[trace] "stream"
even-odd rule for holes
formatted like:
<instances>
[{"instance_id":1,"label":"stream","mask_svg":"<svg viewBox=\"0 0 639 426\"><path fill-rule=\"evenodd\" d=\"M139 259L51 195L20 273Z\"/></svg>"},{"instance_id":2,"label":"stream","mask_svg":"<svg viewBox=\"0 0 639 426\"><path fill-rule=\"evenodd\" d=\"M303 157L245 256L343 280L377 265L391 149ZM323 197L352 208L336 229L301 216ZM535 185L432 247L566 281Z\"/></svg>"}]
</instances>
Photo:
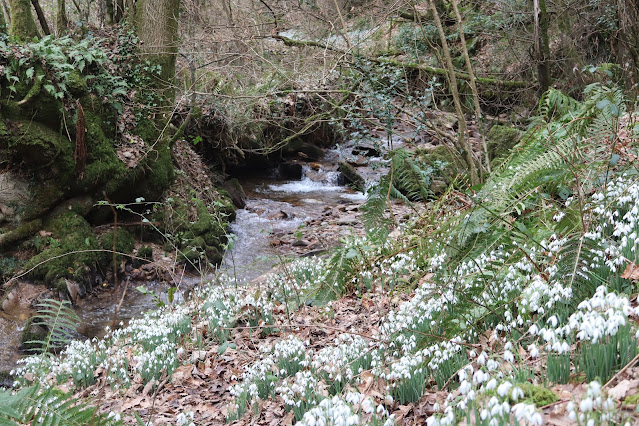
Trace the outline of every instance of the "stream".
<instances>
[{"instance_id":1,"label":"stream","mask_svg":"<svg viewBox=\"0 0 639 426\"><path fill-rule=\"evenodd\" d=\"M312 223L329 226L325 218L335 210L354 211L365 200L365 196L337 183L339 172L333 171L313 170L305 166L303 179L297 181L281 180L273 175L247 178L240 181L247 196L245 209L237 209L237 218L229 227L234 236L232 247L218 269L242 283L247 283L271 270L284 256L318 252L326 248L320 235L316 235L308 225ZM33 311L32 300L55 296L39 287L22 281L17 295L3 305L0 318L0 372L9 371L17 366L17 361L25 355L20 349L20 336L25 323ZM77 332L88 338L104 336L106 327L111 325L115 309L122 295L122 286L102 291L79 300L74 309L82 321ZM141 316L145 312L156 307L157 298L166 298L167 284L152 281L141 283L131 282L117 316L117 322L127 324L130 319ZM203 278L199 276L182 277L179 288L184 289L199 284ZM298 240L291 245L298 250L287 253L286 246L279 246L280 238L292 238ZM156 294L143 294L134 289L141 284ZM308 239L297 238L298 233ZM213 276L205 276L205 282ZM4 384L0 376L0 385Z\"/></svg>"}]
</instances>

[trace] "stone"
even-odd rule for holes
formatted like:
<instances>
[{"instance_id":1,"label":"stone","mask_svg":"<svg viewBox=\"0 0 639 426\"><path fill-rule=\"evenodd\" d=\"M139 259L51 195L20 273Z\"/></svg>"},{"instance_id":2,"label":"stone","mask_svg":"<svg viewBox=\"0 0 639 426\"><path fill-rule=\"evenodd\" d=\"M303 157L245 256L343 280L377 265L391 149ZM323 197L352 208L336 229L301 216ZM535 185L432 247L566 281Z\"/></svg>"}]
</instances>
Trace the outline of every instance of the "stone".
<instances>
[{"instance_id":1,"label":"stone","mask_svg":"<svg viewBox=\"0 0 639 426\"><path fill-rule=\"evenodd\" d=\"M224 182L223 187L228 193L231 200L236 208L242 209L246 207L246 199L247 197L238 179L234 178Z\"/></svg>"},{"instance_id":2,"label":"stone","mask_svg":"<svg viewBox=\"0 0 639 426\"><path fill-rule=\"evenodd\" d=\"M362 176L356 171L354 167L346 162L339 162L339 171L341 172L341 176L343 176L343 181L349 184L350 186L359 191L363 191L365 182ZM342 180L338 177L338 183Z\"/></svg>"},{"instance_id":3,"label":"stone","mask_svg":"<svg viewBox=\"0 0 639 426\"><path fill-rule=\"evenodd\" d=\"M297 180L301 180L303 176L303 169L301 164L293 162L287 162L279 164L278 171L280 178L285 179Z\"/></svg>"},{"instance_id":4,"label":"stone","mask_svg":"<svg viewBox=\"0 0 639 426\"><path fill-rule=\"evenodd\" d=\"M352 153L355 155L367 157L381 157L382 153L380 149L372 144L368 143L359 143L352 149Z\"/></svg>"},{"instance_id":5,"label":"stone","mask_svg":"<svg viewBox=\"0 0 639 426\"><path fill-rule=\"evenodd\" d=\"M491 160L500 159L507 157L512 149L519 141L522 133L517 129L513 127L505 125L494 125L487 134L487 147L489 156Z\"/></svg>"},{"instance_id":6,"label":"stone","mask_svg":"<svg viewBox=\"0 0 639 426\"><path fill-rule=\"evenodd\" d=\"M298 138L297 138L290 141L283 149L283 153L286 155L296 155L300 156L300 152L303 154L303 158L307 159L311 161L315 161L321 159L324 155L324 151L319 147L309 142L304 141Z\"/></svg>"},{"instance_id":7,"label":"stone","mask_svg":"<svg viewBox=\"0 0 639 426\"><path fill-rule=\"evenodd\" d=\"M346 216L339 218L336 222L337 225L344 226L353 226L359 224L359 220L354 216Z\"/></svg>"},{"instance_id":8,"label":"stone","mask_svg":"<svg viewBox=\"0 0 639 426\"><path fill-rule=\"evenodd\" d=\"M361 167L365 166L369 163L368 162L367 158L361 155L356 156L358 157L352 158L350 158L346 161L351 165L357 167Z\"/></svg>"},{"instance_id":9,"label":"stone","mask_svg":"<svg viewBox=\"0 0 639 426\"><path fill-rule=\"evenodd\" d=\"M79 298L83 298L86 294L85 288L75 281L68 279L64 279L68 293L73 304L76 304Z\"/></svg>"},{"instance_id":10,"label":"stone","mask_svg":"<svg viewBox=\"0 0 639 426\"><path fill-rule=\"evenodd\" d=\"M429 189L433 194L437 196L443 194L448 189L448 185L445 181L438 179L433 179Z\"/></svg>"},{"instance_id":11,"label":"stone","mask_svg":"<svg viewBox=\"0 0 639 426\"><path fill-rule=\"evenodd\" d=\"M0 223L15 219L15 214L16 210L24 209L31 198L32 198L28 188L28 182L16 175L10 172L0 173Z\"/></svg>"}]
</instances>

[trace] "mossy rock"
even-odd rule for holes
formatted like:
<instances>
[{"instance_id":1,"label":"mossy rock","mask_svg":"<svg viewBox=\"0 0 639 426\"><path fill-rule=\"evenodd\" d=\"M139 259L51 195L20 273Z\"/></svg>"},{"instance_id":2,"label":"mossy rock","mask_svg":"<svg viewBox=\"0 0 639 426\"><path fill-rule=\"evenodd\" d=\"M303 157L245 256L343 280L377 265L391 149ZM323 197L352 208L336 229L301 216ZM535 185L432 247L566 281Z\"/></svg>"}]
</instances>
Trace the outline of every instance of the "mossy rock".
<instances>
[{"instance_id":1,"label":"mossy rock","mask_svg":"<svg viewBox=\"0 0 639 426\"><path fill-rule=\"evenodd\" d=\"M27 238L37 231L41 227L42 223L41 219L36 219L23 224L18 226L13 229L9 229L5 231L0 230L0 249L10 244L18 242ZM2 276L2 272L0 272L0 276Z\"/></svg>"},{"instance_id":2,"label":"mossy rock","mask_svg":"<svg viewBox=\"0 0 639 426\"><path fill-rule=\"evenodd\" d=\"M0 280L7 280L17 272L23 264L24 262L14 257L8 256L4 256L0 255ZM8 294L6 291L4 295Z\"/></svg>"},{"instance_id":3,"label":"mossy rock","mask_svg":"<svg viewBox=\"0 0 639 426\"><path fill-rule=\"evenodd\" d=\"M345 178L347 182L350 186L356 190L360 191L364 191L364 186L365 182L362 176L356 171L354 167L346 162L340 162L338 169L342 174Z\"/></svg>"},{"instance_id":4,"label":"mossy rock","mask_svg":"<svg viewBox=\"0 0 639 426\"><path fill-rule=\"evenodd\" d=\"M134 268L138 268L147 263L153 261L153 248L147 245L144 245L137 250L136 257L132 259L132 265Z\"/></svg>"},{"instance_id":5,"label":"mossy rock","mask_svg":"<svg viewBox=\"0 0 639 426\"><path fill-rule=\"evenodd\" d=\"M438 170L438 174L444 179L445 183L449 183L457 176L458 172L455 165L456 163L455 158L448 147L440 145L432 149L426 150L420 150L418 153L418 158L426 164L431 166Z\"/></svg>"},{"instance_id":6,"label":"mossy rock","mask_svg":"<svg viewBox=\"0 0 639 426\"><path fill-rule=\"evenodd\" d=\"M25 325L22 332L20 340L22 349L28 353L40 353L43 349L43 344L47 337L48 333L48 329L43 324L39 324L40 320L37 316L32 316Z\"/></svg>"},{"instance_id":7,"label":"mossy rock","mask_svg":"<svg viewBox=\"0 0 639 426\"><path fill-rule=\"evenodd\" d=\"M233 178L223 183L223 187L226 192L228 196L232 201L234 206L240 209L246 207L246 199L247 197L245 192L237 178Z\"/></svg>"},{"instance_id":8,"label":"mossy rock","mask_svg":"<svg viewBox=\"0 0 639 426\"><path fill-rule=\"evenodd\" d=\"M518 129L505 125L494 125L487 134L487 145L489 157L491 160L500 159L507 157L514 146L520 141L521 133Z\"/></svg>"},{"instance_id":9,"label":"mossy rock","mask_svg":"<svg viewBox=\"0 0 639 426\"><path fill-rule=\"evenodd\" d=\"M324 152L321 148L317 146L312 143L305 141L299 138L295 138L289 142L283 149L283 154L288 155L296 155L300 153L304 154L308 159L315 161L320 159L324 157Z\"/></svg>"},{"instance_id":10,"label":"mossy rock","mask_svg":"<svg viewBox=\"0 0 639 426\"><path fill-rule=\"evenodd\" d=\"M159 224L159 231L171 241L172 245L180 250L180 260L194 266L206 263L218 264L222 259L222 255L227 239L227 225L229 218L227 211L234 211L232 202L227 197L223 197L214 205L208 206L198 199L169 199L153 213L151 221Z\"/></svg>"},{"instance_id":11,"label":"mossy rock","mask_svg":"<svg viewBox=\"0 0 639 426\"><path fill-rule=\"evenodd\" d=\"M537 407L541 407L555 402L559 400L558 395L552 390L542 386L534 385L530 383L524 383L516 385L521 388L524 393L526 400L530 401Z\"/></svg>"},{"instance_id":12,"label":"mossy rock","mask_svg":"<svg viewBox=\"0 0 639 426\"><path fill-rule=\"evenodd\" d=\"M83 179L79 182L83 191L91 193L97 189L101 194L102 190L108 194L113 194L120 188L127 184L131 184L132 175L125 165L117 156L113 140L107 137L102 127L103 121L98 115L85 111L87 155L87 162L84 174Z\"/></svg>"},{"instance_id":13,"label":"mossy rock","mask_svg":"<svg viewBox=\"0 0 639 426\"><path fill-rule=\"evenodd\" d=\"M79 70L73 70L68 76L66 83L68 89L71 94L78 99L83 97L89 94L89 92L85 77L82 74Z\"/></svg>"},{"instance_id":14,"label":"mossy rock","mask_svg":"<svg viewBox=\"0 0 639 426\"><path fill-rule=\"evenodd\" d=\"M90 269L95 268L99 265L100 257L99 247L98 240L90 226L82 216L72 211L66 211L61 214L50 218L45 224L45 229L52 233L52 239L42 252L31 258L24 267L28 270L34 268L29 274L30 278L42 281L50 287L54 288L61 278L69 278L81 283L85 283Z\"/></svg>"},{"instance_id":15,"label":"mossy rock","mask_svg":"<svg viewBox=\"0 0 639 426\"><path fill-rule=\"evenodd\" d=\"M74 148L66 137L63 137L61 133L39 122L30 120L15 120L6 124L8 131L0 140L0 151L4 151L2 155L13 163L29 170L36 171L48 177L63 178L68 185L71 178L75 176Z\"/></svg>"},{"instance_id":16,"label":"mossy rock","mask_svg":"<svg viewBox=\"0 0 639 426\"><path fill-rule=\"evenodd\" d=\"M113 262L113 253L111 253L113 249L114 237L115 234L115 251L119 253L132 254L135 247L135 239L127 229L119 228L115 232L111 230L107 232L100 237L100 245L102 249L107 251L101 257L105 260L101 263L106 264ZM128 260L128 258L120 254L116 254L116 264L119 264L123 260Z\"/></svg>"}]
</instances>

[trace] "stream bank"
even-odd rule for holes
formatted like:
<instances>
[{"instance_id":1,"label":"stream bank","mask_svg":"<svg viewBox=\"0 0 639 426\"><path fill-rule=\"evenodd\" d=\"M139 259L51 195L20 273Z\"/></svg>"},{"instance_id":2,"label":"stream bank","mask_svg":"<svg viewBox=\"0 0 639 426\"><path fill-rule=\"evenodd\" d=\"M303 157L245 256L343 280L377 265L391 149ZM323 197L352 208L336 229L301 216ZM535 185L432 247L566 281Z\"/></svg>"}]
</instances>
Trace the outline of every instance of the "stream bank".
<instances>
[{"instance_id":1,"label":"stream bank","mask_svg":"<svg viewBox=\"0 0 639 426\"><path fill-rule=\"evenodd\" d=\"M246 195L244 209L237 209L229 230L234 235L231 247L218 269L246 284L270 270L284 259L293 256L318 254L337 244L339 239L348 233L363 233L357 218L359 207L365 200L364 194L345 186L338 168L339 150L328 150L324 162L311 164L297 162L302 172L301 180L283 179L278 169L269 170L257 175L240 178L239 182ZM115 310L126 285L126 294L117 315L116 324L127 324L130 319L141 316L145 311L155 308L159 301L168 302L167 288L176 286L178 298L185 298L192 287L200 285L203 280L214 280L215 270L201 264L202 274L194 274L178 262L175 254L164 245L149 242L142 245L138 243L133 253L139 254L143 246L152 250L154 262L140 264L122 263L120 272L122 283L116 288L100 285L83 296L74 298L74 309L82 321L78 329L78 338L101 337L112 324ZM29 318L36 313L36 304L47 298L65 298L69 295L21 279L6 293L0 314L0 345L6 348L0 356L0 371L8 371L16 367L16 363L23 355L21 348L21 335ZM141 284L150 292L142 293L135 289Z\"/></svg>"}]
</instances>

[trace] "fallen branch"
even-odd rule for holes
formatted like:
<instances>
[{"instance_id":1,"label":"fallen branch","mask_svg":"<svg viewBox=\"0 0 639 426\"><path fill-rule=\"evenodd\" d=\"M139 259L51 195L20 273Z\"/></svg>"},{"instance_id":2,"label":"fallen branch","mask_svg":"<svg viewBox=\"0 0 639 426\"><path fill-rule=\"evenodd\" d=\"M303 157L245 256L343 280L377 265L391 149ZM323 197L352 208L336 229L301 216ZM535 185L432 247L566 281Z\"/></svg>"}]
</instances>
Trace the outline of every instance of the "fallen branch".
<instances>
[{"instance_id":1,"label":"fallen branch","mask_svg":"<svg viewBox=\"0 0 639 426\"><path fill-rule=\"evenodd\" d=\"M348 56L356 57L380 64L422 71L429 74L447 76L448 74L447 70L442 68L434 67L421 63L400 61L391 59L376 57L368 57L344 50L312 40L297 40L287 37L279 35L275 35L271 37L282 42L287 46L294 47L312 47L319 48ZM498 86L512 88L526 88L533 87L535 83L513 80L503 80L487 77L475 77L476 84ZM469 81L471 80L471 76L463 72L456 71L454 76L458 79Z\"/></svg>"}]
</instances>

